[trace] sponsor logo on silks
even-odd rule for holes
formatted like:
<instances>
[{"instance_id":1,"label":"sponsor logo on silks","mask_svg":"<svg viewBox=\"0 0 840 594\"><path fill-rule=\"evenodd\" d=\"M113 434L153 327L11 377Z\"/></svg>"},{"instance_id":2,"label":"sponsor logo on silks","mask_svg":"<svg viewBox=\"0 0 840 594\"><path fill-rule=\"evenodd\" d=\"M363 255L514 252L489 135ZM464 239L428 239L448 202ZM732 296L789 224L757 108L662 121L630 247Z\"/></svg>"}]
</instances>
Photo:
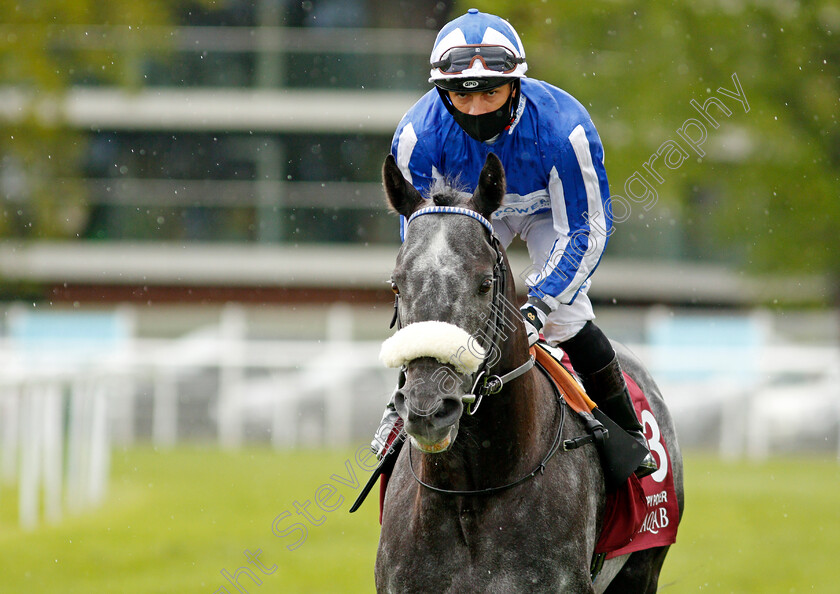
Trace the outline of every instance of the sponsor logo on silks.
<instances>
[{"instance_id":1,"label":"sponsor logo on silks","mask_svg":"<svg viewBox=\"0 0 840 594\"><path fill-rule=\"evenodd\" d=\"M467 80L462 83L463 88L474 88L478 86L480 82L473 80Z\"/></svg>"},{"instance_id":2,"label":"sponsor logo on silks","mask_svg":"<svg viewBox=\"0 0 840 594\"><path fill-rule=\"evenodd\" d=\"M520 206L515 203L503 206L495 211L493 214L494 219L509 215L516 215L533 214L540 211L546 210L550 208L550 203L548 199L541 199L525 206Z\"/></svg>"},{"instance_id":3,"label":"sponsor logo on silks","mask_svg":"<svg viewBox=\"0 0 840 594\"><path fill-rule=\"evenodd\" d=\"M653 507L661 504L662 503L667 502L667 491L664 490L659 493L654 494L646 497L646 500L648 507Z\"/></svg>"}]
</instances>

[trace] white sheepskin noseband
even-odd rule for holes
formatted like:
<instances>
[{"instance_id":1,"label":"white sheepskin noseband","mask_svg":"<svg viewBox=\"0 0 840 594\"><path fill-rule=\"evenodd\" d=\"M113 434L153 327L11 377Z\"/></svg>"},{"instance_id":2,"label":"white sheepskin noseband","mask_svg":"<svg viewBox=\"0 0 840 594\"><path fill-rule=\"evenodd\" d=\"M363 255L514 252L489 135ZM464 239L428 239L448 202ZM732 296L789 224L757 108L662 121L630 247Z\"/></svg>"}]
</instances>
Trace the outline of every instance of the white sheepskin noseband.
<instances>
[{"instance_id":1,"label":"white sheepskin noseband","mask_svg":"<svg viewBox=\"0 0 840 594\"><path fill-rule=\"evenodd\" d=\"M417 358L432 357L445 364L452 364L459 373L471 374L476 372L484 359L486 354L484 349L469 333L455 325L440 321L425 321L411 324L401 329L382 344L379 359L387 367L398 368Z\"/></svg>"}]
</instances>

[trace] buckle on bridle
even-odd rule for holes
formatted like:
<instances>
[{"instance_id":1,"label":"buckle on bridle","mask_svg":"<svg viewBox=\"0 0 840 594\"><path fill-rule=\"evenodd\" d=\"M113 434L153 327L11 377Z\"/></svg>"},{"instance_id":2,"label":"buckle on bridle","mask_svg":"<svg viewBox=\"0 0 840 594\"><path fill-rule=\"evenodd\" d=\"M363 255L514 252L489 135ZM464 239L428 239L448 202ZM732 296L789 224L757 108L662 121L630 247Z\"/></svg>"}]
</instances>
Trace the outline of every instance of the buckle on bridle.
<instances>
[{"instance_id":1,"label":"buckle on bridle","mask_svg":"<svg viewBox=\"0 0 840 594\"><path fill-rule=\"evenodd\" d=\"M462 396L462 401L466 406L467 408L465 412L470 416L474 415L477 411L485 394L484 387L482 380L486 374L486 370L482 370L478 374L472 388L471 393ZM479 390L479 384L481 383L481 388Z\"/></svg>"},{"instance_id":2,"label":"buckle on bridle","mask_svg":"<svg viewBox=\"0 0 840 594\"><path fill-rule=\"evenodd\" d=\"M503 379L497 375L489 376L483 369L478 375L472 389L472 393L463 395L461 398L462 402L467 406L466 414L473 415L477 411L484 396L495 394L501 391L504 385Z\"/></svg>"},{"instance_id":3,"label":"buckle on bridle","mask_svg":"<svg viewBox=\"0 0 840 594\"><path fill-rule=\"evenodd\" d=\"M488 395L495 394L501 391L504 385L502 379L498 375L494 375L486 378L482 387L482 393Z\"/></svg>"}]
</instances>

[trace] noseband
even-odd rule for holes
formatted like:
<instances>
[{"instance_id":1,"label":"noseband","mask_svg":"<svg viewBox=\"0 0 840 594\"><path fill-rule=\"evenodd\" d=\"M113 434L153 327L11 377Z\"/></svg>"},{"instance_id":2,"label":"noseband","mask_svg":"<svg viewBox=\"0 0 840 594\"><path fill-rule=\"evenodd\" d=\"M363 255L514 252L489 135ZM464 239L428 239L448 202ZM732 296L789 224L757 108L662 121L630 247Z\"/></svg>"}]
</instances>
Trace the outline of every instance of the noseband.
<instances>
[{"instance_id":1,"label":"noseband","mask_svg":"<svg viewBox=\"0 0 840 594\"><path fill-rule=\"evenodd\" d=\"M411 223L420 216L432 214L456 214L470 217L481 223L488 233L488 242L495 254L493 272L493 291L491 301L491 315L487 316L485 330L482 334L489 342L483 346L487 355L472 376L472 393L461 396L468 415L473 415L478 409L484 396L500 392L506 383L524 374L534 366L533 355L522 365L503 375L490 375L494 363L491 358L495 352L500 357L499 337L503 335L502 331L504 312L510 309L510 303L504 303L507 279L507 267L500 241L494 232L491 222L480 214L467 208L450 206L433 206L420 209L410 216L406 224L406 237ZM394 316L390 327L399 322L398 308L399 304L399 295L395 295Z\"/></svg>"}]
</instances>

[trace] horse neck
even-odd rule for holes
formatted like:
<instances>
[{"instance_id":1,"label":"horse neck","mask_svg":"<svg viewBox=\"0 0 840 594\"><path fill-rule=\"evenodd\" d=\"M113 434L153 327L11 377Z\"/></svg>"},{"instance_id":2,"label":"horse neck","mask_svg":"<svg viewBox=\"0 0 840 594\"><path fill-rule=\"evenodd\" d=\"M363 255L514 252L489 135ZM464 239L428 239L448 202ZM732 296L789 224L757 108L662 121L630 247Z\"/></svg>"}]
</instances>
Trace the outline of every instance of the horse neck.
<instances>
[{"instance_id":1,"label":"horse neck","mask_svg":"<svg viewBox=\"0 0 840 594\"><path fill-rule=\"evenodd\" d=\"M514 471L528 457L527 453L535 449L541 450L538 444L542 425L552 420L545 409L545 400L540 397L537 371L533 368L523 375L508 382L500 393L486 396L476 417L476 423L469 428L483 444L490 443L489 447L483 447L482 452L489 458L495 460L495 471L499 471L499 464L504 465L505 456L510 456L509 468ZM520 329L518 324L515 332L499 345L502 350L500 360L491 373L501 376L528 362L529 354L524 328Z\"/></svg>"}]
</instances>

